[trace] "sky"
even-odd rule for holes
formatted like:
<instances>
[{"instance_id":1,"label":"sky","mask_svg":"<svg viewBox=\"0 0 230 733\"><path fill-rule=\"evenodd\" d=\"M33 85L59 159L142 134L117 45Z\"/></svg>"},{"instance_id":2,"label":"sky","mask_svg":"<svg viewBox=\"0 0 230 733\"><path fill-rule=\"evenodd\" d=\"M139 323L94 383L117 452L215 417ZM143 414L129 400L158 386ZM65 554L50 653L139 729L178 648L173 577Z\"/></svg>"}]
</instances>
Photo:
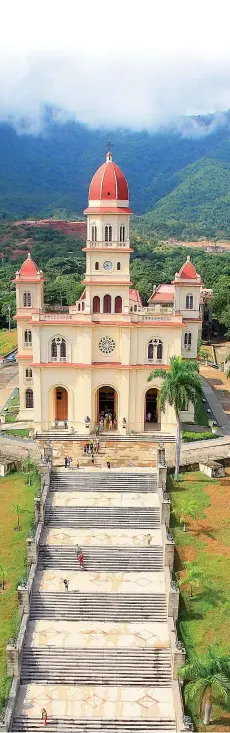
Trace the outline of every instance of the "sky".
<instances>
[{"instance_id":1,"label":"sky","mask_svg":"<svg viewBox=\"0 0 230 733\"><path fill-rule=\"evenodd\" d=\"M44 107L50 105L55 108L58 120L73 119L94 127L127 127L136 130L144 129L155 130L162 126L180 125L182 132L190 129L189 134L207 134L208 128L196 121L190 125L179 119L184 116L217 112L217 123L226 121L221 112L230 108L230 0L192 0L117 0L113 3L103 0L26 0L2 0L0 35L0 120L12 119L20 128L20 118L26 119L30 131L37 133L42 128Z\"/></svg>"}]
</instances>

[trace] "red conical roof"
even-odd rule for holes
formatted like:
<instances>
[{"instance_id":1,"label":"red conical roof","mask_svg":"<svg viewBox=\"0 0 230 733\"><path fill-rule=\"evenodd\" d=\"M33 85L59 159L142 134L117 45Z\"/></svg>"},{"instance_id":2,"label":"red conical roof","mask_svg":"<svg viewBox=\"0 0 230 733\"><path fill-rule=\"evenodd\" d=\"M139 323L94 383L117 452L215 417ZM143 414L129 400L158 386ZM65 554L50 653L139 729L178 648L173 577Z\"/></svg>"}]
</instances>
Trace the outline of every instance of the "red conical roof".
<instances>
[{"instance_id":1,"label":"red conical roof","mask_svg":"<svg viewBox=\"0 0 230 733\"><path fill-rule=\"evenodd\" d=\"M27 279L34 278L38 275L39 269L37 265L32 259L30 253L28 253L28 257L27 258L22 265L19 272L20 278L21 279Z\"/></svg>"},{"instance_id":2,"label":"red conical roof","mask_svg":"<svg viewBox=\"0 0 230 733\"><path fill-rule=\"evenodd\" d=\"M194 266L193 265L190 260L190 257L188 256L186 261L179 271L179 277L185 279L196 279L199 277Z\"/></svg>"},{"instance_id":3,"label":"red conical roof","mask_svg":"<svg viewBox=\"0 0 230 733\"><path fill-rule=\"evenodd\" d=\"M125 177L120 168L111 160L113 159L110 150L107 154L105 163L101 165L94 175L90 184L89 191L89 201L96 201L102 200L106 201L113 200L128 201L129 197L128 185Z\"/></svg>"}]
</instances>

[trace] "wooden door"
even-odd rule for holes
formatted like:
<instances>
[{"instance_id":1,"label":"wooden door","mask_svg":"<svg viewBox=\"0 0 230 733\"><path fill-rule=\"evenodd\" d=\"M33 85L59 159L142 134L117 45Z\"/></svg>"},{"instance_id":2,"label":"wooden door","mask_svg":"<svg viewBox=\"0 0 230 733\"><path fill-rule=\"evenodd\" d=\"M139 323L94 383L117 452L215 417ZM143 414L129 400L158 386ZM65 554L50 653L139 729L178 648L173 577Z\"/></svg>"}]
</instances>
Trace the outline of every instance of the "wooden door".
<instances>
[{"instance_id":1,"label":"wooden door","mask_svg":"<svg viewBox=\"0 0 230 733\"><path fill-rule=\"evenodd\" d=\"M66 389L65 389L61 387L57 387L56 390L56 414L55 416L58 421L64 421L62 420L68 419L68 395Z\"/></svg>"}]
</instances>

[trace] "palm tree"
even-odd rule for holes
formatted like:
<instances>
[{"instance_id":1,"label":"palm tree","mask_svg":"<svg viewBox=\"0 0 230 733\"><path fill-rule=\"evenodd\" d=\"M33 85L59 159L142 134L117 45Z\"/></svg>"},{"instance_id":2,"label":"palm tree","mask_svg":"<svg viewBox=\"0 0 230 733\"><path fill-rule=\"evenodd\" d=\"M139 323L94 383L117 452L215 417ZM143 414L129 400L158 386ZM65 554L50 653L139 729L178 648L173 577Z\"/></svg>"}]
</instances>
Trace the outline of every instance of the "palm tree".
<instances>
[{"instance_id":1,"label":"palm tree","mask_svg":"<svg viewBox=\"0 0 230 733\"><path fill-rule=\"evenodd\" d=\"M188 496L181 499L179 510L173 509L173 513L176 515L179 514L180 520L183 523L184 531L185 533L187 528L186 529L187 518L190 517L194 520L205 515L200 511L199 503L193 498Z\"/></svg>"},{"instance_id":2,"label":"palm tree","mask_svg":"<svg viewBox=\"0 0 230 733\"><path fill-rule=\"evenodd\" d=\"M182 357L173 356L170 360L170 370L155 368L148 377L148 382L156 377L160 377L163 381L159 394L158 401L159 407L164 413L167 403L173 406L176 414L177 427L176 446L175 478L178 479L180 464L181 440L181 433L180 412L187 410L190 401L194 407L198 399L202 394L202 389L198 365L196 361L183 360Z\"/></svg>"},{"instance_id":3,"label":"palm tree","mask_svg":"<svg viewBox=\"0 0 230 733\"><path fill-rule=\"evenodd\" d=\"M0 566L1 582L2 590L5 590L5 578L6 572L2 564L0 562Z\"/></svg>"},{"instance_id":4,"label":"palm tree","mask_svg":"<svg viewBox=\"0 0 230 733\"><path fill-rule=\"evenodd\" d=\"M208 580L208 576L204 568L198 566L196 562L185 562L184 565L187 571L187 576L179 581L179 585L184 585L186 581L189 585L189 595L192 599L194 595L194 591L199 589L200 585L204 584Z\"/></svg>"},{"instance_id":5,"label":"palm tree","mask_svg":"<svg viewBox=\"0 0 230 733\"><path fill-rule=\"evenodd\" d=\"M21 505L18 504L13 504L13 507L15 511L17 518L17 525L15 529L18 531L20 531L21 527L20 522L20 516L27 513L31 513L30 511L19 506Z\"/></svg>"},{"instance_id":6,"label":"palm tree","mask_svg":"<svg viewBox=\"0 0 230 733\"><path fill-rule=\"evenodd\" d=\"M209 649L207 654L183 665L179 671L179 678L185 682L185 702L189 704L194 701L198 701L198 710L200 716L204 711L204 725L210 724L210 719L213 701L218 701L227 702L230 694L230 658L217 650L215 646Z\"/></svg>"}]
</instances>

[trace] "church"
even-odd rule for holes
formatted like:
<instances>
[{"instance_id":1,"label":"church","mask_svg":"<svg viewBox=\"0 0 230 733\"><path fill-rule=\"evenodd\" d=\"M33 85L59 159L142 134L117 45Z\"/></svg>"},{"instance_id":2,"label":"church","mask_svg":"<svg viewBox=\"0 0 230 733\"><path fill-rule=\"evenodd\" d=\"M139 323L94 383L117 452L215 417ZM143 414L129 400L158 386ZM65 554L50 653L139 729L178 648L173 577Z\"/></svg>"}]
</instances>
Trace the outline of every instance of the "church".
<instances>
[{"instance_id":1,"label":"church","mask_svg":"<svg viewBox=\"0 0 230 733\"><path fill-rule=\"evenodd\" d=\"M170 369L170 358L174 355L193 360L197 354L197 341L201 331L202 282L189 257L171 283L155 287L147 305L143 306L140 295L130 279L130 256L132 252L129 236L131 209L129 203L128 183L120 168L112 161L112 153L108 151L104 162L95 173L89 187L88 205L84 213L87 217L87 240L83 250L86 256L86 270L83 282L84 290L79 300L65 311L61 308L48 311L43 299L44 275L29 254L16 275L16 318L17 322L20 405L19 419L31 421L35 430L40 432L62 427L80 434L94 432L96 427L104 431L115 431L120 434L151 432L176 433L176 421L173 408L168 405L165 412L160 413L157 397L161 384L160 377L148 382L148 377L153 367ZM193 409L189 407L188 412L181 414L181 421L193 421Z\"/></svg>"}]
</instances>

